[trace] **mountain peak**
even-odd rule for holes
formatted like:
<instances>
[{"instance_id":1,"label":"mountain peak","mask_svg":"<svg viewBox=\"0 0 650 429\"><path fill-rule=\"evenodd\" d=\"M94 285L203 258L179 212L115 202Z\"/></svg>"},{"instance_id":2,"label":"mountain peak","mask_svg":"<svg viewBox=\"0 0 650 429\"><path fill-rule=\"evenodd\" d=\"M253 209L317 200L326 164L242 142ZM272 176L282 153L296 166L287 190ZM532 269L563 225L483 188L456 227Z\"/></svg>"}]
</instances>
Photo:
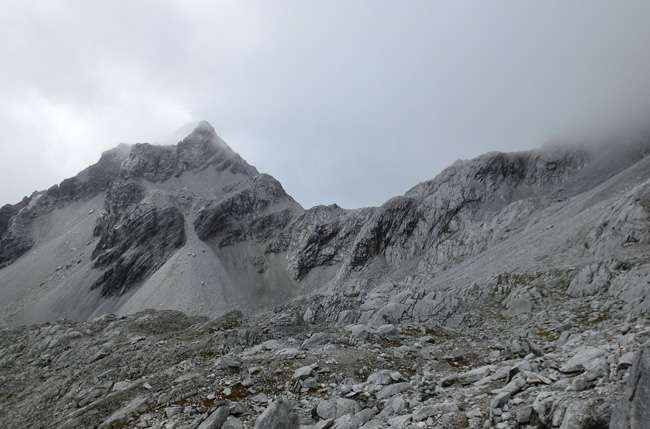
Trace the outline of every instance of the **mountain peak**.
<instances>
[{"instance_id":1,"label":"mountain peak","mask_svg":"<svg viewBox=\"0 0 650 429\"><path fill-rule=\"evenodd\" d=\"M184 137L179 144L187 141L194 142L210 142L218 146L220 145L227 146L223 141L217 134L213 126L209 122L202 120L196 124L193 128L191 132Z\"/></svg>"},{"instance_id":2,"label":"mountain peak","mask_svg":"<svg viewBox=\"0 0 650 429\"><path fill-rule=\"evenodd\" d=\"M160 135L158 137L151 139L151 143L155 145L166 146L174 146L191 136L202 136L206 138L214 137L218 138L215 128L207 121L201 120L202 121L195 122L195 121L187 123L171 132Z\"/></svg>"},{"instance_id":3,"label":"mountain peak","mask_svg":"<svg viewBox=\"0 0 650 429\"><path fill-rule=\"evenodd\" d=\"M212 151L218 149L226 149L232 152L232 150L217 134L215 130L209 122L205 121L201 121L192 129L193 130L177 143L178 148L180 149L189 147L202 148L202 150Z\"/></svg>"},{"instance_id":4,"label":"mountain peak","mask_svg":"<svg viewBox=\"0 0 650 429\"><path fill-rule=\"evenodd\" d=\"M199 121L195 128L193 132L203 132L212 134L216 134L214 127L207 121L206 120L203 120Z\"/></svg>"}]
</instances>

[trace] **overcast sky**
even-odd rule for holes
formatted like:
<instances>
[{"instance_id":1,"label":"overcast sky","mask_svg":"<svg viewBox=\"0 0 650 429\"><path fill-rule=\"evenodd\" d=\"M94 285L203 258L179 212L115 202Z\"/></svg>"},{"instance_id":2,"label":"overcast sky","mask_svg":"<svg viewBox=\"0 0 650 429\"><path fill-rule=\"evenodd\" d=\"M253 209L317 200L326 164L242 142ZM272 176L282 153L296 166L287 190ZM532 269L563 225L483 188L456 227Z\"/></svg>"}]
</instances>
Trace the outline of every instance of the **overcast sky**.
<instances>
[{"instance_id":1,"label":"overcast sky","mask_svg":"<svg viewBox=\"0 0 650 429\"><path fill-rule=\"evenodd\" d=\"M96 161L101 152L121 142L153 141L191 122L206 118L232 147L261 171L273 174L303 206L336 202L346 207L376 205L433 176L455 160L494 150L521 150L627 118L642 118L650 109L650 0L378 1L325 0L195 1L111 1L3 0L0 15L0 203L15 202L33 190L47 188Z\"/></svg>"}]
</instances>

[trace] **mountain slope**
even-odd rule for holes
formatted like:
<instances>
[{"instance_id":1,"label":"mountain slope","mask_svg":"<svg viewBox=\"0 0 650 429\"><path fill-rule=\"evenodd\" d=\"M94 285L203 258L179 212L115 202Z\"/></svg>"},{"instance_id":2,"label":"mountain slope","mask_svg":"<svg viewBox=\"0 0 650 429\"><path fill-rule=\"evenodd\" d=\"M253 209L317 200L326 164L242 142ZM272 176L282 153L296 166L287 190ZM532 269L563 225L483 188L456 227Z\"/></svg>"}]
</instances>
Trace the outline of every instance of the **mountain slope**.
<instances>
[{"instance_id":1,"label":"mountain slope","mask_svg":"<svg viewBox=\"0 0 650 429\"><path fill-rule=\"evenodd\" d=\"M469 161L459 161L428 182L424 182L379 207L347 210L334 205L303 209L273 177L258 172L224 143L208 123L202 123L174 146L123 145L102 155L100 161L75 177L0 210L0 314L7 325L64 317L82 320L105 312L128 313L150 308L182 310L190 314L216 316L235 308L250 312L303 296L307 318L337 320L343 310L347 321L371 320L389 304L405 309L399 316L456 324L477 319L473 306L496 300L506 313L539 304L539 290L522 280L546 276L549 282L565 282L569 294L605 293L626 303L632 311L645 311L645 274L647 269L650 160L645 156L650 144L644 140L607 146L552 148L512 154L490 153ZM340 295L360 297L356 308L352 299L340 308Z\"/></svg>"},{"instance_id":2,"label":"mountain slope","mask_svg":"<svg viewBox=\"0 0 650 429\"><path fill-rule=\"evenodd\" d=\"M257 218L277 212L302 209L271 176L260 174L227 146L207 123L201 123L193 132L175 146L155 146L147 144L120 147L103 155L98 164L46 192L36 193L18 206L7 206L2 211L12 213L2 238L2 262L5 267L0 272L0 290L5 316L17 322L48 319L57 317L84 318L106 311L119 311L123 307L153 306L190 309L200 303L212 302L202 310L207 314L229 310L232 305L255 307L266 299L271 304L289 295L286 289L291 287L276 270L263 275L254 270L239 270L239 256L254 258L256 249L234 249L230 252L220 252L219 247L211 248L197 238L193 224L198 216L221 203L226 213L233 209L232 201L245 197L240 208L241 216L251 203L257 211L250 216ZM96 179L100 171L106 180ZM222 229L233 232L235 225Z\"/></svg>"}]
</instances>

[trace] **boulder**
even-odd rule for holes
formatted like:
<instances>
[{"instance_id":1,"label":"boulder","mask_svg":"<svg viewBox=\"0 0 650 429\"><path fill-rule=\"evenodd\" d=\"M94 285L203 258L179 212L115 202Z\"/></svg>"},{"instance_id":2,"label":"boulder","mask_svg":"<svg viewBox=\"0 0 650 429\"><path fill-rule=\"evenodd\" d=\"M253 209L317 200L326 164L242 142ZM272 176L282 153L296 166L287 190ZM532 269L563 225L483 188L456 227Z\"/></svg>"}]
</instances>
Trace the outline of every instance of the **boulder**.
<instances>
[{"instance_id":1,"label":"boulder","mask_svg":"<svg viewBox=\"0 0 650 429\"><path fill-rule=\"evenodd\" d=\"M323 419L336 419L347 414L353 414L359 411L360 407L356 401L344 398L334 398L336 399L323 400L318 403L316 410L318 416Z\"/></svg>"},{"instance_id":2,"label":"boulder","mask_svg":"<svg viewBox=\"0 0 650 429\"><path fill-rule=\"evenodd\" d=\"M616 404L613 411L610 423L610 429L639 429L647 427L650 417L650 346L645 345L638 353L633 363L630 375L622 396Z\"/></svg>"},{"instance_id":3,"label":"boulder","mask_svg":"<svg viewBox=\"0 0 650 429\"><path fill-rule=\"evenodd\" d=\"M595 347L580 347L576 352L573 357L568 360L565 364L561 366L560 371L564 373L570 373L579 372L599 366L606 353L606 349Z\"/></svg>"},{"instance_id":4,"label":"boulder","mask_svg":"<svg viewBox=\"0 0 650 429\"><path fill-rule=\"evenodd\" d=\"M228 418L229 414L230 414L228 406L221 406L213 412L199 425L198 429L221 429L224 424Z\"/></svg>"},{"instance_id":5,"label":"boulder","mask_svg":"<svg viewBox=\"0 0 650 429\"><path fill-rule=\"evenodd\" d=\"M286 400L281 399L272 402L262 414L257 419L255 425L255 429L300 429L299 420L297 415L294 411L292 405Z\"/></svg>"}]
</instances>

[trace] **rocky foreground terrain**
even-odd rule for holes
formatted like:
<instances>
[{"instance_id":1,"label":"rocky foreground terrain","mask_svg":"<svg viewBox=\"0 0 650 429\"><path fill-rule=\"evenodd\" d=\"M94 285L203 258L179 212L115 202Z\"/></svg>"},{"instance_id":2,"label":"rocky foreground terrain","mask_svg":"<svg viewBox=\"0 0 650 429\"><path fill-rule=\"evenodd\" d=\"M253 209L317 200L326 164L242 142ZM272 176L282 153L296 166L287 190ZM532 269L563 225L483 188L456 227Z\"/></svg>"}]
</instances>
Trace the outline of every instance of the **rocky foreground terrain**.
<instances>
[{"instance_id":1,"label":"rocky foreground terrain","mask_svg":"<svg viewBox=\"0 0 650 429\"><path fill-rule=\"evenodd\" d=\"M348 323L349 311L342 310L337 324L312 323L303 318L303 305L287 305L248 319L236 311L219 318L189 317L177 311L146 311L126 316L105 315L87 322L60 321L0 331L0 420L5 428L187 428L198 429L275 428L559 428L564 429L647 428L650 417L650 346L643 346L650 338L650 319L626 316L619 305L562 296L563 288L543 292L556 298L542 310L513 318L499 317L499 307L486 307L484 323L457 331L431 323L416 323L391 304L370 313L382 316L367 323Z\"/></svg>"},{"instance_id":2,"label":"rocky foreground terrain","mask_svg":"<svg viewBox=\"0 0 650 429\"><path fill-rule=\"evenodd\" d=\"M59 184L0 209L0 426L10 428L330 428L475 428L650 429L650 138L641 135L614 142L553 147L521 153L491 153L458 163L378 207L346 209L333 205L302 208L275 179L246 163L204 121L176 145L126 144L104 153L98 163Z\"/></svg>"}]
</instances>

